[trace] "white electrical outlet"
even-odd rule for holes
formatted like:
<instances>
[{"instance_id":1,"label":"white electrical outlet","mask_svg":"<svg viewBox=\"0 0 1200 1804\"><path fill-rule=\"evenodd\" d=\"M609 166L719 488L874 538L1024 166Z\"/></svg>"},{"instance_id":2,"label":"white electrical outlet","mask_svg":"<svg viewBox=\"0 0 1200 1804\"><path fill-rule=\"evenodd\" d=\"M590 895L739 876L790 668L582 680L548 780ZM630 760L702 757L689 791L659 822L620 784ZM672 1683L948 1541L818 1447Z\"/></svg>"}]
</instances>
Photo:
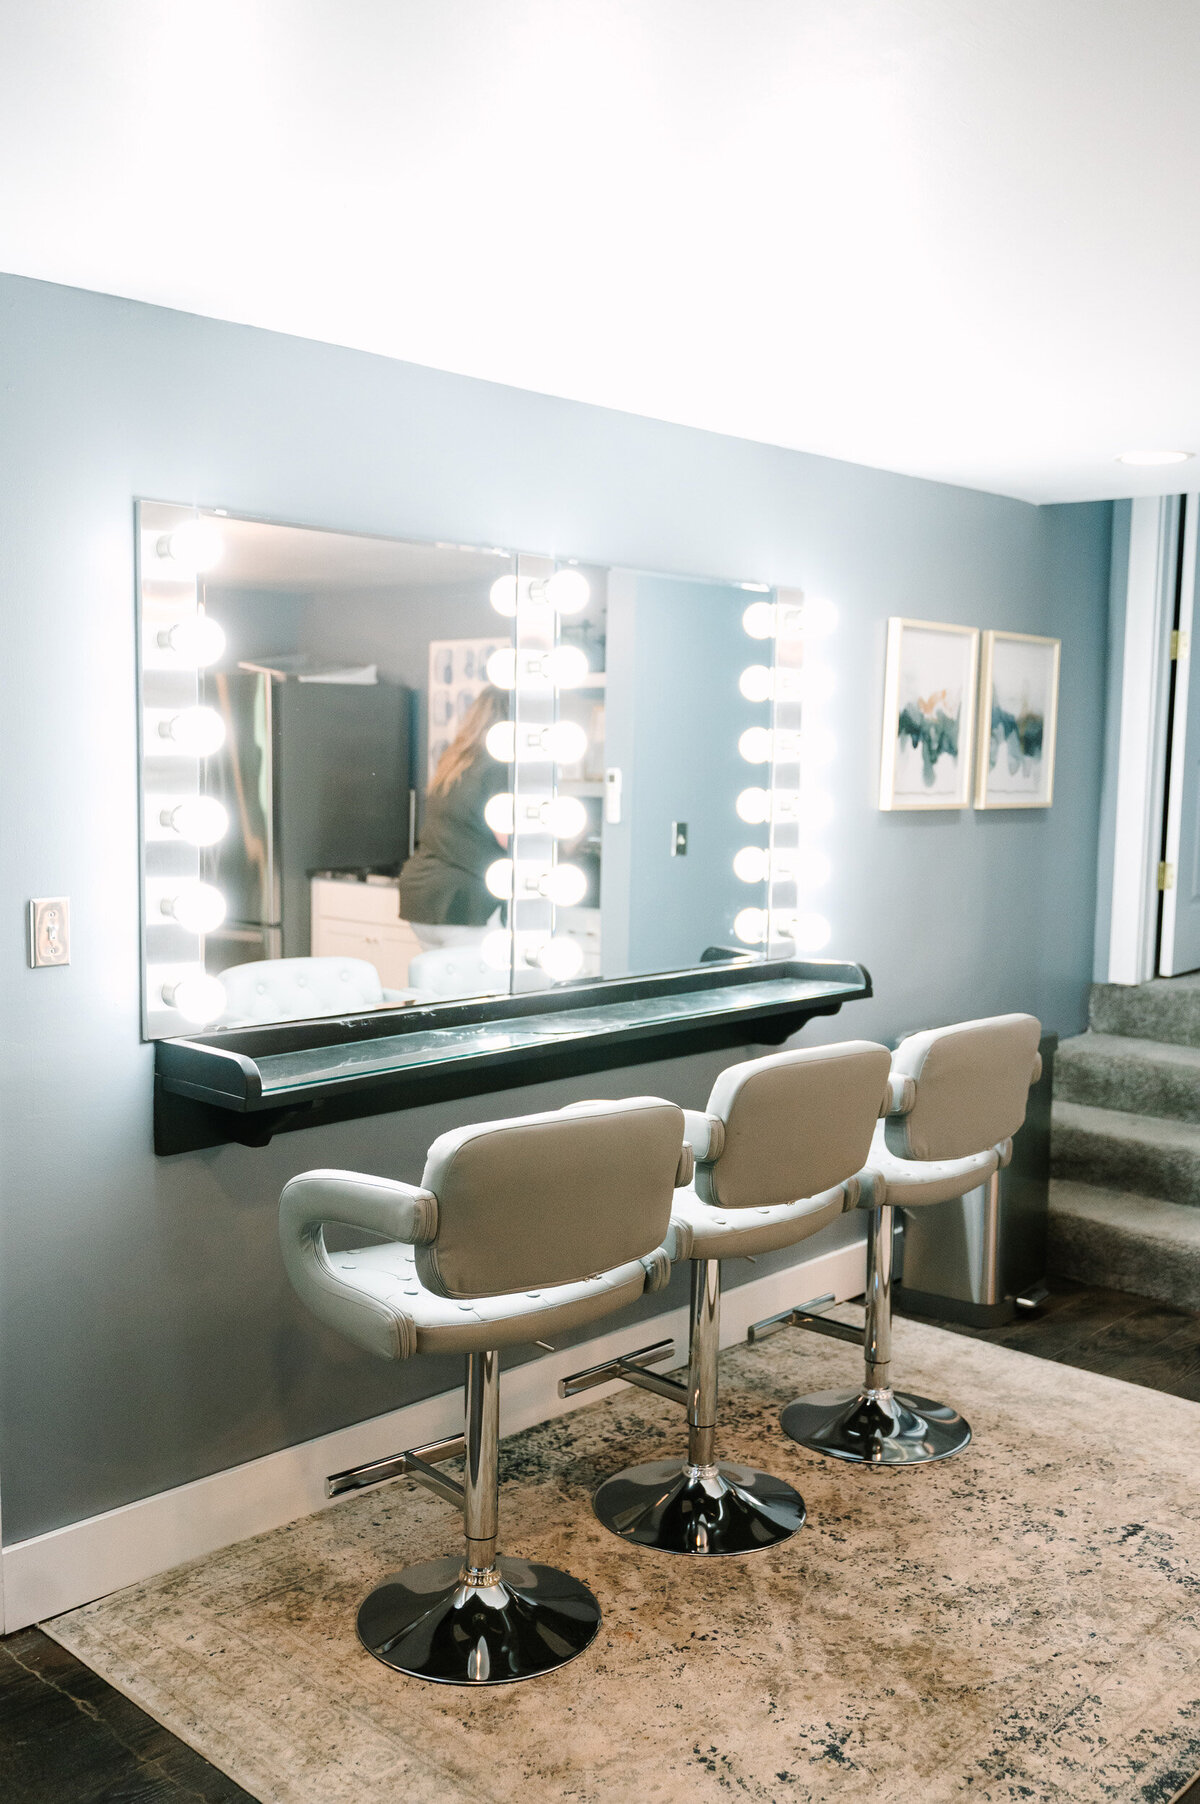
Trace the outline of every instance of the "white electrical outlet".
<instances>
[{"instance_id":1,"label":"white electrical outlet","mask_svg":"<svg viewBox=\"0 0 1200 1804\"><path fill-rule=\"evenodd\" d=\"M69 965L70 960L70 907L68 897L32 899L28 904L28 955L30 967L37 968Z\"/></svg>"}]
</instances>

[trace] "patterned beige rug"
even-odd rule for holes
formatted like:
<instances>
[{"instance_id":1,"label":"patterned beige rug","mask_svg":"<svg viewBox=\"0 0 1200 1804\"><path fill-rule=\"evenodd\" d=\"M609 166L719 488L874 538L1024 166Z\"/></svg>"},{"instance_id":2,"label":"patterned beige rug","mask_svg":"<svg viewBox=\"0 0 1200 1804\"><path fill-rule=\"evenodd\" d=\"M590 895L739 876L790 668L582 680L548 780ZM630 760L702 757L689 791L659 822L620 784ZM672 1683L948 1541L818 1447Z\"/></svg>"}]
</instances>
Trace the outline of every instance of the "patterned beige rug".
<instances>
[{"instance_id":1,"label":"patterned beige rug","mask_svg":"<svg viewBox=\"0 0 1200 1804\"><path fill-rule=\"evenodd\" d=\"M501 1540L505 1550L568 1568L592 1586L606 1613L597 1642L574 1664L538 1682L476 1693L425 1685L390 1672L359 1649L353 1625L361 1595L398 1564L456 1550L456 1514L403 1480L74 1612L46 1626L52 1635L257 1797L273 1804L448 1804L452 1801L776 1801L1109 1800L1165 1804L1200 1767L1200 1406L909 1323L897 1323L897 1364L910 1388L957 1403L975 1426L974 1445L955 1461L907 1472L877 1472L826 1462L782 1439L776 1412L797 1391L852 1381L855 1350L794 1332L723 1356L723 1447L728 1457L764 1466L800 1485L811 1521L788 1545L743 1560L693 1561L631 1550L598 1527L587 1505L596 1478L682 1445L681 1413L634 1390L504 1443Z\"/></svg>"}]
</instances>

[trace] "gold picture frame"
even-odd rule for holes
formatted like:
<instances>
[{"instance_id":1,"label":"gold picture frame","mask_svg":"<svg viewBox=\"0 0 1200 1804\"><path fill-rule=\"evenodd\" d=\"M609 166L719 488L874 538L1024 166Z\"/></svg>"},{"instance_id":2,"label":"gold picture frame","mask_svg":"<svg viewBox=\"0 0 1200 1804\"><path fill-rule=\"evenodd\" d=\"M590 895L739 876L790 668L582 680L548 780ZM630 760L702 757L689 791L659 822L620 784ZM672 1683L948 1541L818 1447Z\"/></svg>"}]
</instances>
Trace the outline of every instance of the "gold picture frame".
<instances>
[{"instance_id":1,"label":"gold picture frame","mask_svg":"<svg viewBox=\"0 0 1200 1804\"><path fill-rule=\"evenodd\" d=\"M885 811L924 811L967 808L971 803L980 629L891 616L888 622L879 807Z\"/></svg>"},{"instance_id":2,"label":"gold picture frame","mask_svg":"<svg viewBox=\"0 0 1200 1804\"><path fill-rule=\"evenodd\" d=\"M983 635L979 694L974 808L978 809L1047 808L1053 804L1061 647L1060 639L1001 630L987 630Z\"/></svg>"}]
</instances>

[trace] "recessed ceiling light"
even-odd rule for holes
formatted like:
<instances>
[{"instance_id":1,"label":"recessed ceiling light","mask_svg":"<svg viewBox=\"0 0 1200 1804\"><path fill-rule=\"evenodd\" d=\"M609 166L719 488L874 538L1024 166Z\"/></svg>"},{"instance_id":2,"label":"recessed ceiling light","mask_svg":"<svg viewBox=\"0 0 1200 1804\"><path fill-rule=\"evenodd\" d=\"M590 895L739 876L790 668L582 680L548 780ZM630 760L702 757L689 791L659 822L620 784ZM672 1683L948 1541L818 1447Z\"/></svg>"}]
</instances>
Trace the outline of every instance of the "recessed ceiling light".
<instances>
[{"instance_id":1,"label":"recessed ceiling light","mask_svg":"<svg viewBox=\"0 0 1200 1804\"><path fill-rule=\"evenodd\" d=\"M1136 450L1117 455L1116 461L1129 465L1146 467L1172 465L1190 460L1194 454L1188 451L1176 450Z\"/></svg>"}]
</instances>

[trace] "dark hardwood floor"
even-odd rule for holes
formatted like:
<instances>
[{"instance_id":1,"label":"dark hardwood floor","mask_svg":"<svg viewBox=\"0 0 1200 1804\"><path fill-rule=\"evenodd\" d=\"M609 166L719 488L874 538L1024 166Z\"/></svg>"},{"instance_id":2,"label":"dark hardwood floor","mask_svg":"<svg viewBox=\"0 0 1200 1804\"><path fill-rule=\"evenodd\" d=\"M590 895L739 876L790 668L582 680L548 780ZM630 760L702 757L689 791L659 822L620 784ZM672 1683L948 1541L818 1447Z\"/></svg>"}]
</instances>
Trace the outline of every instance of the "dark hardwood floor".
<instances>
[{"instance_id":1,"label":"dark hardwood floor","mask_svg":"<svg viewBox=\"0 0 1200 1804\"><path fill-rule=\"evenodd\" d=\"M0 1799L5 1804L254 1804L242 1790L39 1631L32 1628L0 1640ZM992 1330L956 1330L1043 1357L1200 1402L1200 1315L1116 1292L1057 1282L1038 1314ZM1200 1804L1200 1777L1183 1791L1173 1804Z\"/></svg>"}]
</instances>

